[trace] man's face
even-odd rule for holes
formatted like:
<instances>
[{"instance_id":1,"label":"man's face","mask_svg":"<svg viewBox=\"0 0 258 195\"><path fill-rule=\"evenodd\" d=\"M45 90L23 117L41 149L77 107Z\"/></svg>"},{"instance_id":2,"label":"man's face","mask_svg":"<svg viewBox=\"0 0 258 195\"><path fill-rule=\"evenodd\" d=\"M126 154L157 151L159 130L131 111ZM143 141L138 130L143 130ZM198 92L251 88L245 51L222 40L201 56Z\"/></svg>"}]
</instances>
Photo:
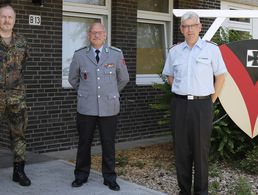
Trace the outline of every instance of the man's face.
<instances>
[{"instance_id":1,"label":"man's face","mask_svg":"<svg viewBox=\"0 0 258 195\"><path fill-rule=\"evenodd\" d=\"M97 49L101 47L104 43L106 39L106 33L104 27L100 24L95 24L92 28L88 34L89 41L90 41L93 47Z\"/></svg>"},{"instance_id":2,"label":"man's face","mask_svg":"<svg viewBox=\"0 0 258 195\"><path fill-rule=\"evenodd\" d=\"M185 39L189 46L193 46L198 40L199 36L199 34L201 31L201 29L202 25L198 22L197 18L190 18L192 19L188 19L184 21L183 21L180 27L181 33L184 35Z\"/></svg>"},{"instance_id":3,"label":"man's face","mask_svg":"<svg viewBox=\"0 0 258 195\"><path fill-rule=\"evenodd\" d=\"M1 9L0 10L0 31L5 32L12 32L13 26L14 28L15 20L15 14L12 8L10 7L5 7Z\"/></svg>"}]
</instances>

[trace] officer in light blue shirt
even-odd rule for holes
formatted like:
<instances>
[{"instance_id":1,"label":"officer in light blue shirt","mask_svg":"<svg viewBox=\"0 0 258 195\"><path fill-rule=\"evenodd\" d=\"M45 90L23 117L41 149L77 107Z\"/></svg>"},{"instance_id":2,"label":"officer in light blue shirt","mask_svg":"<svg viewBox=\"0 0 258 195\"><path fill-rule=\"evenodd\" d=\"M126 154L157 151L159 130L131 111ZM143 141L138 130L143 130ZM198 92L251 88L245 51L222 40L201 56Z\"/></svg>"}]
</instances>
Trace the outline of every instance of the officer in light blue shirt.
<instances>
[{"instance_id":1,"label":"officer in light blue shirt","mask_svg":"<svg viewBox=\"0 0 258 195\"><path fill-rule=\"evenodd\" d=\"M208 195L208 158L210 143L210 139L212 128L212 121L213 117L212 108L213 104L219 95L224 83L226 68L218 46L210 42L204 41L200 39L199 35L202 26L198 15L193 12L186 12L181 19L180 31L184 35L185 39L183 43L176 45L170 49L163 71L163 74L167 76L168 82L171 86L171 90L173 94L171 102L172 116L172 128L173 134L178 184L180 189L180 195L191 195L193 166L194 168L194 194L203 195Z\"/></svg>"},{"instance_id":2,"label":"officer in light blue shirt","mask_svg":"<svg viewBox=\"0 0 258 195\"><path fill-rule=\"evenodd\" d=\"M181 95L206 96L215 93L213 75L217 76L222 74L226 72L226 68L219 49L216 45L210 42L204 41L198 37L198 40L192 48L188 45L186 41L171 48L167 59L164 67L163 74L170 76L174 78L173 83L171 90L175 93Z\"/></svg>"}]
</instances>

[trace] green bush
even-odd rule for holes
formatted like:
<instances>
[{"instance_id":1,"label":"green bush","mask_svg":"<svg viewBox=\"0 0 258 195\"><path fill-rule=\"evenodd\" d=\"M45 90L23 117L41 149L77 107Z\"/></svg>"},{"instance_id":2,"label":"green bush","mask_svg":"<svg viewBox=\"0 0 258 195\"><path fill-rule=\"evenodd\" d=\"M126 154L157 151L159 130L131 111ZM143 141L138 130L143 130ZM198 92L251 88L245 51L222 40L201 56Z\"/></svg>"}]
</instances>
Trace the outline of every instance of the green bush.
<instances>
[{"instance_id":1,"label":"green bush","mask_svg":"<svg viewBox=\"0 0 258 195\"><path fill-rule=\"evenodd\" d=\"M170 103L172 95L171 90L171 86L167 83L166 78L161 75L160 76L162 80L163 80L164 84L154 84L153 87L154 88L160 91L162 95L157 97L156 102L156 103L150 105L151 108L160 110L164 111L163 118L163 119L159 121L159 124L162 125L166 124L170 124L170 118L171 114Z\"/></svg>"},{"instance_id":2,"label":"green bush","mask_svg":"<svg viewBox=\"0 0 258 195\"><path fill-rule=\"evenodd\" d=\"M258 145L256 146L255 146L253 150L249 151L246 155L246 157L242 160L241 160L239 164L239 168L246 172L251 174L255 174L258 175Z\"/></svg>"},{"instance_id":3,"label":"green bush","mask_svg":"<svg viewBox=\"0 0 258 195\"><path fill-rule=\"evenodd\" d=\"M246 152L252 150L255 144L258 140L258 138L252 139L247 135L231 120L222 107L219 101L214 104L214 121L212 134L211 139L210 160L214 161L221 160L235 160L244 159Z\"/></svg>"},{"instance_id":4,"label":"green bush","mask_svg":"<svg viewBox=\"0 0 258 195\"><path fill-rule=\"evenodd\" d=\"M209 194L212 195L217 195L220 187L220 183L218 181L214 181L210 183L212 184L209 185Z\"/></svg>"},{"instance_id":5,"label":"green bush","mask_svg":"<svg viewBox=\"0 0 258 195\"><path fill-rule=\"evenodd\" d=\"M119 167L125 167L128 163L128 157L127 156L119 155L116 157L116 165Z\"/></svg>"},{"instance_id":6,"label":"green bush","mask_svg":"<svg viewBox=\"0 0 258 195\"><path fill-rule=\"evenodd\" d=\"M254 193L252 193L250 184L245 177L240 177L237 183L234 191L236 192L233 194L240 195L254 195Z\"/></svg>"}]
</instances>

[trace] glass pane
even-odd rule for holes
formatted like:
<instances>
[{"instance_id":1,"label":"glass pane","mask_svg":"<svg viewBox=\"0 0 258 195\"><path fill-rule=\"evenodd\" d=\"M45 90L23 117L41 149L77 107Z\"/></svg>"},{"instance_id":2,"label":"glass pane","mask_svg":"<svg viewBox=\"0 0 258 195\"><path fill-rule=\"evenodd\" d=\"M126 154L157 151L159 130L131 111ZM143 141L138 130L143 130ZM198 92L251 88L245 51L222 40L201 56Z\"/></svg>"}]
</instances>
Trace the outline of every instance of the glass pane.
<instances>
[{"instance_id":1,"label":"glass pane","mask_svg":"<svg viewBox=\"0 0 258 195\"><path fill-rule=\"evenodd\" d=\"M73 55L75 50L80 49L80 48L89 44L87 37L87 32L89 25L90 25L95 22L101 22L100 19L83 18L75 17L64 16L63 19L63 28L62 33L63 31L62 40L62 69L63 83L63 87L67 87L68 82L67 83L68 78L69 68Z\"/></svg>"},{"instance_id":2,"label":"glass pane","mask_svg":"<svg viewBox=\"0 0 258 195\"><path fill-rule=\"evenodd\" d=\"M138 0L138 10L142 10L149 11L158 12L169 13L169 0Z\"/></svg>"},{"instance_id":3,"label":"glass pane","mask_svg":"<svg viewBox=\"0 0 258 195\"><path fill-rule=\"evenodd\" d=\"M250 23L250 18L230 18L230 21L235 21L239 22Z\"/></svg>"},{"instance_id":4,"label":"glass pane","mask_svg":"<svg viewBox=\"0 0 258 195\"><path fill-rule=\"evenodd\" d=\"M234 21L246 23L250 23L250 18L229 18L230 21ZM237 10L235 9L229 8L231 9L229 10Z\"/></svg>"},{"instance_id":5,"label":"glass pane","mask_svg":"<svg viewBox=\"0 0 258 195\"><path fill-rule=\"evenodd\" d=\"M80 3L94 5L98 5L105 6L105 0L64 0L64 2L67 2Z\"/></svg>"},{"instance_id":6,"label":"glass pane","mask_svg":"<svg viewBox=\"0 0 258 195\"><path fill-rule=\"evenodd\" d=\"M160 24L156 24L138 23L137 26L137 68L136 70L137 74L160 74L161 72L165 57L165 51L164 30L164 25Z\"/></svg>"}]
</instances>

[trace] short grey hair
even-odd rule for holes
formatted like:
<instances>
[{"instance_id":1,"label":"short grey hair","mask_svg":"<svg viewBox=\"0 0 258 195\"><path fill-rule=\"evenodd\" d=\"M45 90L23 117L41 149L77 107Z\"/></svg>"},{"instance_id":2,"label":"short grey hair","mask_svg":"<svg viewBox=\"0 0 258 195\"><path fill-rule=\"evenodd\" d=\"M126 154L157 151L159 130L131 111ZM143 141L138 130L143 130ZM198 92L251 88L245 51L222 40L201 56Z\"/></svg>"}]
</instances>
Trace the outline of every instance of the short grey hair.
<instances>
[{"instance_id":1,"label":"short grey hair","mask_svg":"<svg viewBox=\"0 0 258 195\"><path fill-rule=\"evenodd\" d=\"M187 11L189 12L184 13L181 18L181 24L186 20L194 18L196 18L198 23L200 23L200 19L197 13L191 11Z\"/></svg>"},{"instance_id":2,"label":"short grey hair","mask_svg":"<svg viewBox=\"0 0 258 195\"><path fill-rule=\"evenodd\" d=\"M106 32L106 28L105 28L104 24L103 24L99 22L95 22L89 26L88 31L88 32L92 32L90 31L92 30L94 26L98 25L102 27L104 32Z\"/></svg>"},{"instance_id":3,"label":"short grey hair","mask_svg":"<svg viewBox=\"0 0 258 195\"><path fill-rule=\"evenodd\" d=\"M12 9L14 14L15 19L16 17L16 12L12 5L8 3L4 3L0 5L0 11L1 13L4 8Z\"/></svg>"}]
</instances>

